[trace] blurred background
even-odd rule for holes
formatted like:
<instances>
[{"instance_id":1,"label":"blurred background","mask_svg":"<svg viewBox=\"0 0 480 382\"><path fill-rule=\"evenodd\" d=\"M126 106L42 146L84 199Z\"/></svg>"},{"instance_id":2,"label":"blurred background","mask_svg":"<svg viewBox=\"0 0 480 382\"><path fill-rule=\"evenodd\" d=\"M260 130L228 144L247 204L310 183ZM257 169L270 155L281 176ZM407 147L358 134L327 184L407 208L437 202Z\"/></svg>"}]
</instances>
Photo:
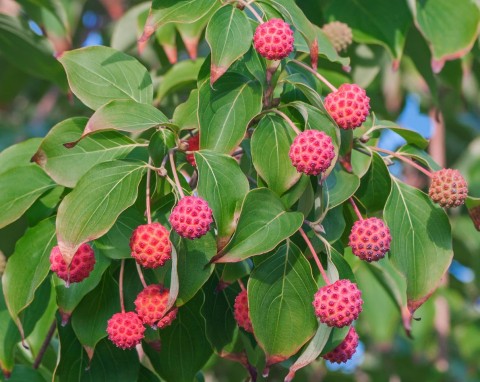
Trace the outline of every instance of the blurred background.
<instances>
[{"instance_id":1,"label":"blurred background","mask_svg":"<svg viewBox=\"0 0 480 382\"><path fill-rule=\"evenodd\" d=\"M90 1L85 0L23 1L0 0L0 152L14 143L44 136L57 122L72 116L89 116L92 112L68 93L64 73L54 58L66 50L92 45L107 45L135 56L150 69L157 91L156 105L170 118L177 103L184 100L196 84L196 76L204 57L209 53L202 26L168 25L159 29L141 56L137 53L136 40L143 28L150 2L113 0ZM344 82L354 82L366 88L378 119L395 121L401 126L415 130L431 140L429 152L439 165L460 169L469 183L470 196L480 197L480 46L478 38L478 25L469 49L444 62L433 62L428 43L413 22L405 26L405 36L400 52L395 52L380 34L396 17L396 7L404 0L392 1L386 6L384 0L344 1L297 0L298 4L313 23L321 27L330 20L346 21L353 30L353 43L339 54L350 58L349 68L323 59L319 63L319 71L337 85ZM405 335L398 310L377 280L359 264L355 264L359 286L367 297L364 311L357 324L362 342L355 358L342 367L318 362L297 373L297 381L452 381L467 382L480 381L480 236L464 207L450 211L454 237L455 258L443 285L427 303L414 314L419 321L413 323L413 340ZM242 381L248 376L239 365L216 357L209 362L207 381ZM16 240L22 235L29 223L27 216L0 231L0 249L8 257L13 251ZM421 187L427 186L426 179L415 170L395 165L390 170L409 183ZM391 131L381 136L379 145L393 151L404 144L403 139ZM346 8L352 3L362 3L373 18L369 27L356 19L364 16ZM285 373L272 370L271 381L283 380ZM449 29L438 30L448 38ZM171 70L174 62L182 63ZM354 263L350 253L345 256Z\"/></svg>"}]
</instances>

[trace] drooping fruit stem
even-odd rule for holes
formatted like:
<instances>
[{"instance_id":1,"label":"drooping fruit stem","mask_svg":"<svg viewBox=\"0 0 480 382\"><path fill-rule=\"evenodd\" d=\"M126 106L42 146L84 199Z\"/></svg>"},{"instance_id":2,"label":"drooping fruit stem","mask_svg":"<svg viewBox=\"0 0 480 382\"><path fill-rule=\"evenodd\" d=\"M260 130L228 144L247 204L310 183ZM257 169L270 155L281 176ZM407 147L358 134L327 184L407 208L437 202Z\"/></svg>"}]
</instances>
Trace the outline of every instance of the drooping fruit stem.
<instances>
[{"instance_id":1,"label":"drooping fruit stem","mask_svg":"<svg viewBox=\"0 0 480 382\"><path fill-rule=\"evenodd\" d=\"M330 281L320 261L312 244L310 240L302 228L300 228L299 231L305 241L313 256L319 270L326 284L329 285Z\"/></svg>"},{"instance_id":2,"label":"drooping fruit stem","mask_svg":"<svg viewBox=\"0 0 480 382\"><path fill-rule=\"evenodd\" d=\"M123 292L123 283L124 275L125 259L122 259L121 262L119 280L119 292L120 300L121 312L124 313L125 313L124 297Z\"/></svg>"},{"instance_id":3,"label":"drooping fruit stem","mask_svg":"<svg viewBox=\"0 0 480 382\"><path fill-rule=\"evenodd\" d=\"M392 151L372 146L369 146L370 149L379 152L387 154L396 158L406 163L407 163L418 170L423 173L430 178L432 178L433 174L429 171L416 163L412 160L402 155Z\"/></svg>"},{"instance_id":4,"label":"drooping fruit stem","mask_svg":"<svg viewBox=\"0 0 480 382\"><path fill-rule=\"evenodd\" d=\"M275 60L267 63L266 78L267 86L264 92L263 99L263 103L265 108L267 108L271 107L272 101L272 96L274 91L275 85L276 84L272 82L272 79L274 75L280 64L280 60Z\"/></svg>"},{"instance_id":5,"label":"drooping fruit stem","mask_svg":"<svg viewBox=\"0 0 480 382\"><path fill-rule=\"evenodd\" d=\"M297 135L301 134L301 131L297 128L293 122L286 114L279 110L275 109L271 109L270 111L282 117L289 125L295 132Z\"/></svg>"},{"instance_id":6,"label":"drooping fruit stem","mask_svg":"<svg viewBox=\"0 0 480 382\"><path fill-rule=\"evenodd\" d=\"M350 196L349 200L359 220L363 220L363 218L352 196L351 198Z\"/></svg>"},{"instance_id":7,"label":"drooping fruit stem","mask_svg":"<svg viewBox=\"0 0 480 382\"><path fill-rule=\"evenodd\" d=\"M146 213L148 225L152 223L151 214L151 206L150 189L151 175L151 171L152 171L150 167L151 165L151 157L148 162L149 166L147 169L146 184Z\"/></svg>"},{"instance_id":8,"label":"drooping fruit stem","mask_svg":"<svg viewBox=\"0 0 480 382\"><path fill-rule=\"evenodd\" d=\"M241 279L238 279L237 281L242 291L245 291L246 289Z\"/></svg>"},{"instance_id":9,"label":"drooping fruit stem","mask_svg":"<svg viewBox=\"0 0 480 382\"><path fill-rule=\"evenodd\" d=\"M237 0L238 3L244 6L250 10L250 11L259 22L261 25L264 21L263 20L256 10L251 5L249 1L241 0Z\"/></svg>"},{"instance_id":10,"label":"drooping fruit stem","mask_svg":"<svg viewBox=\"0 0 480 382\"><path fill-rule=\"evenodd\" d=\"M176 169L174 157L173 150L170 150L169 153L169 157L172 171L175 181L176 186L181 198L185 197L185 195L179 179L178 174Z\"/></svg>"},{"instance_id":11,"label":"drooping fruit stem","mask_svg":"<svg viewBox=\"0 0 480 382\"><path fill-rule=\"evenodd\" d=\"M313 74L321 81L327 86L334 92L337 91L337 88L332 84L324 77L321 74L314 70L310 67L302 62L295 59L294 59L290 61L300 66L309 71Z\"/></svg>"},{"instance_id":12,"label":"drooping fruit stem","mask_svg":"<svg viewBox=\"0 0 480 382\"><path fill-rule=\"evenodd\" d=\"M137 262L136 264L137 272L139 276L139 278L144 288L148 287L147 286L143 273L139 264Z\"/></svg>"},{"instance_id":13,"label":"drooping fruit stem","mask_svg":"<svg viewBox=\"0 0 480 382\"><path fill-rule=\"evenodd\" d=\"M50 343L55 332L57 327L57 323L55 319L54 319L45 338L39 351L34 361L33 365L33 369L38 369L40 365L44 355Z\"/></svg>"}]
</instances>

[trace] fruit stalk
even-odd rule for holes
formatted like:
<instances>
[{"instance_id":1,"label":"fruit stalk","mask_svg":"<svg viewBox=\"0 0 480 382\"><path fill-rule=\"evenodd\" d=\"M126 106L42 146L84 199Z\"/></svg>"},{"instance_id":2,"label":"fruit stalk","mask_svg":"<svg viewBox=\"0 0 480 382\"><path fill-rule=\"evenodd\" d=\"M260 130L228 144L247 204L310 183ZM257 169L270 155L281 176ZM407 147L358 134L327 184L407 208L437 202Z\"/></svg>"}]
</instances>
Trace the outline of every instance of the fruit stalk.
<instances>
[{"instance_id":1,"label":"fruit stalk","mask_svg":"<svg viewBox=\"0 0 480 382\"><path fill-rule=\"evenodd\" d=\"M331 283L320 261L312 244L310 240L302 228L300 228L299 231L305 241L313 256L319 270L322 276L322 277L327 285L331 284Z\"/></svg>"},{"instance_id":2,"label":"fruit stalk","mask_svg":"<svg viewBox=\"0 0 480 382\"><path fill-rule=\"evenodd\" d=\"M333 92L337 91L337 88L332 84L324 77L319 73L311 68L307 65L302 62L295 59L294 59L290 61L300 66L309 71L313 74L321 81L330 88Z\"/></svg>"}]
</instances>

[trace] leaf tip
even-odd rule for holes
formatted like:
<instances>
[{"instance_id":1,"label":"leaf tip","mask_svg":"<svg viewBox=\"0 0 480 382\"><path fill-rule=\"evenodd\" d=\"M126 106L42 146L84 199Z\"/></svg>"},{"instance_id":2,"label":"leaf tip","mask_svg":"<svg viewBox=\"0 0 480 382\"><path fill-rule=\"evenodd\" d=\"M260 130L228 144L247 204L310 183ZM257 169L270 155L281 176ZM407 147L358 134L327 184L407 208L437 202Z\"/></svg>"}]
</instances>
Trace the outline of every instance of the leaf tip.
<instances>
[{"instance_id":1,"label":"leaf tip","mask_svg":"<svg viewBox=\"0 0 480 382\"><path fill-rule=\"evenodd\" d=\"M177 63L178 58L177 49L175 45L171 45L163 44L162 46L164 50L168 60L170 64L174 64Z\"/></svg>"},{"instance_id":2,"label":"leaf tip","mask_svg":"<svg viewBox=\"0 0 480 382\"><path fill-rule=\"evenodd\" d=\"M310 48L310 55L312 68L316 71L318 66L318 59L319 51L318 40L316 37Z\"/></svg>"},{"instance_id":3,"label":"leaf tip","mask_svg":"<svg viewBox=\"0 0 480 382\"><path fill-rule=\"evenodd\" d=\"M78 144L80 140L75 140L77 141L68 142L63 144L64 147L68 149L70 149L74 147Z\"/></svg>"},{"instance_id":4,"label":"leaf tip","mask_svg":"<svg viewBox=\"0 0 480 382\"><path fill-rule=\"evenodd\" d=\"M39 149L33 156L30 161L33 163L35 163L42 167L44 167L47 161L47 158L45 152L41 149Z\"/></svg>"},{"instance_id":5,"label":"leaf tip","mask_svg":"<svg viewBox=\"0 0 480 382\"><path fill-rule=\"evenodd\" d=\"M199 39L197 38L191 38L185 37L183 39L185 47L189 55L192 60L196 60L198 51L198 45Z\"/></svg>"},{"instance_id":6,"label":"leaf tip","mask_svg":"<svg viewBox=\"0 0 480 382\"><path fill-rule=\"evenodd\" d=\"M211 86L227 71L228 67L220 66L218 66L212 63L211 67L211 71L210 84Z\"/></svg>"},{"instance_id":7,"label":"leaf tip","mask_svg":"<svg viewBox=\"0 0 480 382\"><path fill-rule=\"evenodd\" d=\"M141 36L138 40L137 43L137 47L139 54L142 54L146 46L149 39L153 34L155 31L155 27L151 24L151 20L150 16L149 16L146 22L143 32Z\"/></svg>"}]
</instances>

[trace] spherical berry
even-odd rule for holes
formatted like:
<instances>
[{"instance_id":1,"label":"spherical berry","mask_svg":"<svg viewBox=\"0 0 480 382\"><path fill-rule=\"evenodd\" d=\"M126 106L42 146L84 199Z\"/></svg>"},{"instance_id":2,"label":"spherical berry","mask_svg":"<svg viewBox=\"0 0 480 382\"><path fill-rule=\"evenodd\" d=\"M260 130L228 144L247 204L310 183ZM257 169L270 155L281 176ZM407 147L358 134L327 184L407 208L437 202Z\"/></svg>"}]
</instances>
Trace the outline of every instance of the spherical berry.
<instances>
[{"instance_id":1,"label":"spherical berry","mask_svg":"<svg viewBox=\"0 0 480 382\"><path fill-rule=\"evenodd\" d=\"M234 305L234 316L237 324L248 332L253 333L253 329L249 314L247 291L243 289L236 297Z\"/></svg>"},{"instance_id":2,"label":"spherical berry","mask_svg":"<svg viewBox=\"0 0 480 382\"><path fill-rule=\"evenodd\" d=\"M466 181L458 170L452 169L442 169L435 172L434 171L429 190L429 195L432 200L441 206L446 208L457 207L464 204L465 199L467 198L468 186Z\"/></svg>"},{"instance_id":3,"label":"spherical berry","mask_svg":"<svg viewBox=\"0 0 480 382\"><path fill-rule=\"evenodd\" d=\"M264 57L270 60L280 60L287 57L293 50L294 36L289 24L278 18L274 18L257 26L254 36L254 46L257 52Z\"/></svg>"},{"instance_id":4,"label":"spherical berry","mask_svg":"<svg viewBox=\"0 0 480 382\"><path fill-rule=\"evenodd\" d=\"M94 268L95 260L94 252L91 246L85 243L81 245L73 257L69 268L64 260L62 255L58 246L53 247L50 256L51 270L56 273L58 277L66 281L67 286L71 283L76 283L80 282L89 276L89 275Z\"/></svg>"},{"instance_id":5,"label":"spherical berry","mask_svg":"<svg viewBox=\"0 0 480 382\"><path fill-rule=\"evenodd\" d=\"M338 21L334 21L324 25L322 28L322 30L330 41L337 52L339 52L347 48L352 42L353 36L351 28L346 24Z\"/></svg>"},{"instance_id":6,"label":"spherical berry","mask_svg":"<svg viewBox=\"0 0 480 382\"><path fill-rule=\"evenodd\" d=\"M169 231L159 223L150 223L152 224L140 225L134 230L130 239L131 256L142 266L148 268L156 268L164 265L166 261L171 258L171 243L169 239Z\"/></svg>"},{"instance_id":7,"label":"spherical berry","mask_svg":"<svg viewBox=\"0 0 480 382\"><path fill-rule=\"evenodd\" d=\"M338 125L340 127L344 129L354 129L362 125L369 114L370 107L369 100L364 89L354 84L343 84L338 89L338 90L327 95L324 102L325 108Z\"/></svg>"},{"instance_id":8,"label":"spherical berry","mask_svg":"<svg viewBox=\"0 0 480 382\"><path fill-rule=\"evenodd\" d=\"M361 259L369 262L373 261L377 261L383 258L390 249L391 237L390 231L387 225L380 219L374 217L356 221L352 228L349 238L349 245L352 249L353 254L357 256Z\"/></svg>"},{"instance_id":9,"label":"spherical berry","mask_svg":"<svg viewBox=\"0 0 480 382\"><path fill-rule=\"evenodd\" d=\"M200 150L199 149L199 135L197 134L193 136L192 136L185 141L188 143L188 151L192 151L191 152ZM185 155L187 160L192 166L196 167L196 163L194 154L193 153L189 153Z\"/></svg>"},{"instance_id":10,"label":"spherical berry","mask_svg":"<svg viewBox=\"0 0 480 382\"><path fill-rule=\"evenodd\" d=\"M124 349L131 349L141 342L144 337L145 328L137 314L134 312L127 312L125 313L116 313L108 320L107 327L108 338L118 347Z\"/></svg>"},{"instance_id":11,"label":"spherical berry","mask_svg":"<svg viewBox=\"0 0 480 382\"><path fill-rule=\"evenodd\" d=\"M169 289L161 287L161 285L153 284L148 286L138 294L134 302L136 309L135 309L139 317L143 322L143 323L153 327L163 328L170 325L176 317L179 308L173 308L168 312L166 311L169 295Z\"/></svg>"},{"instance_id":12,"label":"spherical berry","mask_svg":"<svg viewBox=\"0 0 480 382\"><path fill-rule=\"evenodd\" d=\"M6 264L7 259L6 258L2 251L0 251L0 277L2 276L5 270Z\"/></svg>"},{"instance_id":13,"label":"spherical berry","mask_svg":"<svg viewBox=\"0 0 480 382\"><path fill-rule=\"evenodd\" d=\"M306 130L295 137L289 151L289 156L292 162L293 166L295 166L298 172L304 173L308 175L318 175L328 169L332 162L335 156L334 148L331 137L321 131L313 130Z\"/></svg>"},{"instance_id":14,"label":"spherical berry","mask_svg":"<svg viewBox=\"0 0 480 382\"><path fill-rule=\"evenodd\" d=\"M361 293L356 284L346 279L341 279L330 285L327 285L319 289L315 294L313 304L315 311L321 322L331 327L335 327L339 328L350 325L358 316L362 310L363 301L361 297Z\"/></svg>"},{"instance_id":15,"label":"spherical berry","mask_svg":"<svg viewBox=\"0 0 480 382\"><path fill-rule=\"evenodd\" d=\"M172 212L169 219L173 229L182 237L190 239L196 239L206 234L210 228L210 224L213 222L212 211L205 200L199 197L191 196L186 196L181 199L175 207Z\"/></svg>"},{"instance_id":16,"label":"spherical berry","mask_svg":"<svg viewBox=\"0 0 480 382\"><path fill-rule=\"evenodd\" d=\"M359 337L356 331L352 326L347 335L341 344L331 351L322 356L325 359L333 363L344 363L351 359L354 354L355 354L358 344Z\"/></svg>"}]
</instances>

